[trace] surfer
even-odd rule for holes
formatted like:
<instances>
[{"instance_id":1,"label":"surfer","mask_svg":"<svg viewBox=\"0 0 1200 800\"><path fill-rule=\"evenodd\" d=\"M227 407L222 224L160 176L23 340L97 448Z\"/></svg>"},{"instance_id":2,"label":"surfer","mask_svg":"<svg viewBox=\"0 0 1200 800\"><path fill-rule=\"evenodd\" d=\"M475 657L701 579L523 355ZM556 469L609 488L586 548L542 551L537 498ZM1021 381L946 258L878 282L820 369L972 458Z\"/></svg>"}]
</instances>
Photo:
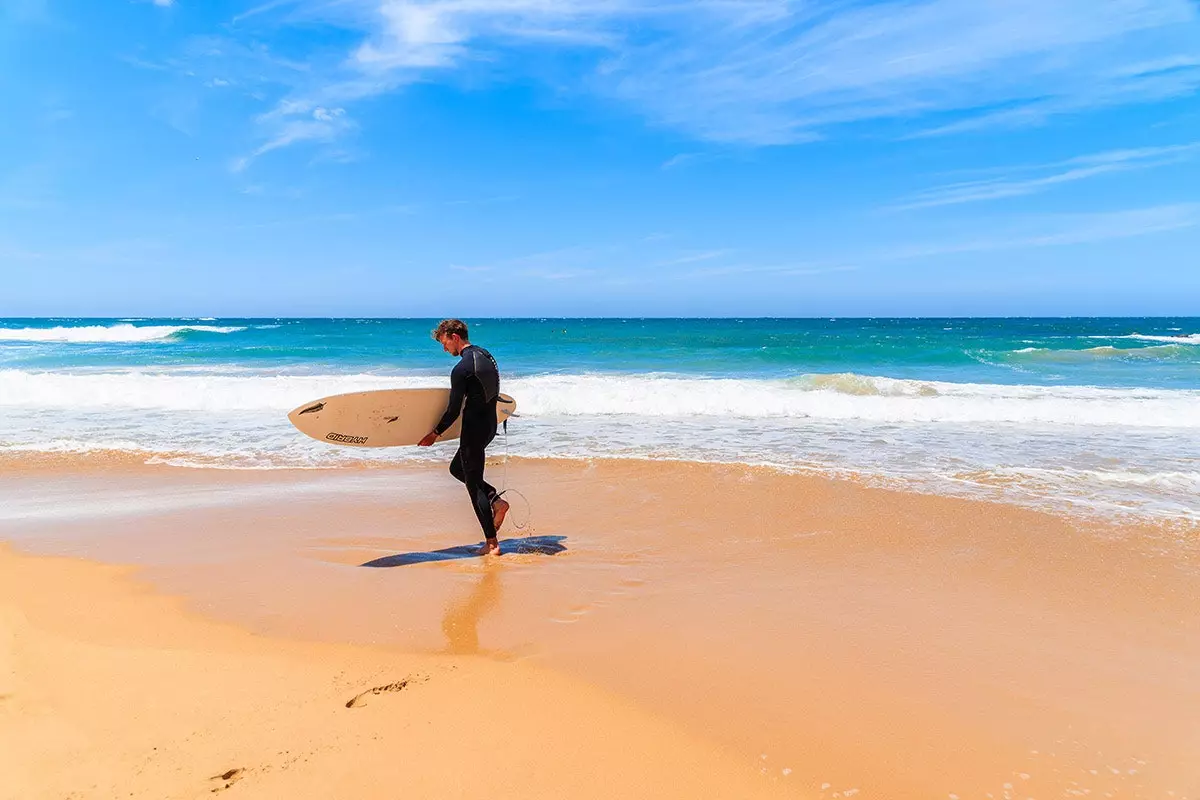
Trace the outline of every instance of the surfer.
<instances>
[{"instance_id":1,"label":"surfer","mask_svg":"<svg viewBox=\"0 0 1200 800\"><path fill-rule=\"evenodd\" d=\"M499 395L499 373L495 360L487 350L469 342L467 324L457 319L442 320L432 332L432 337L439 342L448 353L461 359L451 372L451 390L446 412L433 430L418 443L424 447L432 445L455 421L461 412L463 418L459 446L450 466L451 475L465 484L486 540L481 554L500 554L497 533L509 508L509 503L501 498L493 487L484 480L485 450L497 433L497 403Z\"/></svg>"}]
</instances>

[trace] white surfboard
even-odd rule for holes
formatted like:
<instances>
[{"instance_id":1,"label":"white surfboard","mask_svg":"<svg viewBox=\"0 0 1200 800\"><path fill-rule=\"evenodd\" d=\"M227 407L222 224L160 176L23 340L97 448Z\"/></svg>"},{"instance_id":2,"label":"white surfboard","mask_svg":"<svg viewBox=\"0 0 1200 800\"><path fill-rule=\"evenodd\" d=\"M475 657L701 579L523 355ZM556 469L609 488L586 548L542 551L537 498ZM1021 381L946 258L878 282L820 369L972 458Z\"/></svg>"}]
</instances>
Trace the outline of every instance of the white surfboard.
<instances>
[{"instance_id":1,"label":"white surfboard","mask_svg":"<svg viewBox=\"0 0 1200 800\"><path fill-rule=\"evenodd\" d=\"M366 391L332 396L307 403L290 412L288 418L296 428L306 435L327 443L356 447L384 447L414 445L433 429L446 410L449 399L449 389L428 388ZM498 423L502 423L515 412L516 404L511 396L500 394L497 410ZM437 441L459 438L461 427L461 417Z\"/></svg>"}]
</instances>

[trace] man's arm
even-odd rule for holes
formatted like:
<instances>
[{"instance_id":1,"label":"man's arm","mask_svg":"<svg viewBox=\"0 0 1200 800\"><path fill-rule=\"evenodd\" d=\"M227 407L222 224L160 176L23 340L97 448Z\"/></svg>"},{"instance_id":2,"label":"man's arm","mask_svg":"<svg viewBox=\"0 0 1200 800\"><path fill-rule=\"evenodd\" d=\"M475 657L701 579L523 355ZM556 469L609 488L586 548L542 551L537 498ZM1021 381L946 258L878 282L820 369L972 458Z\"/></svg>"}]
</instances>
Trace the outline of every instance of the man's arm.
<instances>
[{"instance_id":1,"label":"man's arm","mask_svg":"<svg viewBox=\"0 0 1200 800\"><path fill-rule=\"evenodd\" d=\"M449 399L446 411L437 425L433 432L440 436L455 422L461 412L465 396L468 377L468 369L464 359L451 371L451 387Z\"/></svg>"}]
</instances>

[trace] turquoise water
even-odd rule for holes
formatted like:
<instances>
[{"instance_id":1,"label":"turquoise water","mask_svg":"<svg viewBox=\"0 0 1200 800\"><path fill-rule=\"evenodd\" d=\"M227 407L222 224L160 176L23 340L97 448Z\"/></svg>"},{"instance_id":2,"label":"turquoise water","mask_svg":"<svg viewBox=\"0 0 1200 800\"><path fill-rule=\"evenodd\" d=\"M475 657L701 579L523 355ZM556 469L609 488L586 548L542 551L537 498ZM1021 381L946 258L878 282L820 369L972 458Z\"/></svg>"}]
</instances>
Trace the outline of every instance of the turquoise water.
<instances>
[{"instance_id":1,"label":"turquoise water","mask_svg":"<svg viewBox=\"0 0 1200 800\"><path fill-rule=\"evenodd\" d=\"M512 377L583 372L624 374L667 373L694 377L783 378L812 373L854 373L908 379L1007 384L1022 383L1164 388L1200 388L1200 318L1111 319L746 320L582 319L471 321L475 339L494 350ZM346 373L387 371L434 374L445 368L445 357L427 336L436 320L329 320L289 319L156 320L0 319L0 362L9 368L46 370L92 368L235 367L294 373Z\"/></svg>"},{"instance_id":2,"label":"turquoise water","mask_svg":"<svg viewBox=\"0 0 1200 800\"><path fill-rule=\"evenodd\" d=\"M859 477L926 491L994 497L1093 513L1194 519L1200 469L1200 318L1113 319L629 320L565 319L471 320L472 339L491 350L501 365L505 390L517 397L522 416L508 443L515 456L670 458L741 462ZM4 319L0 321L0 451L78 451L125 449L183 467L270 468L445 457L440 452L349 450L304 440L286 423L285 412L314 397L371 388L444 385L452 361L428 335L436 320L188 319Z\"/></svg>"}]
</instances>

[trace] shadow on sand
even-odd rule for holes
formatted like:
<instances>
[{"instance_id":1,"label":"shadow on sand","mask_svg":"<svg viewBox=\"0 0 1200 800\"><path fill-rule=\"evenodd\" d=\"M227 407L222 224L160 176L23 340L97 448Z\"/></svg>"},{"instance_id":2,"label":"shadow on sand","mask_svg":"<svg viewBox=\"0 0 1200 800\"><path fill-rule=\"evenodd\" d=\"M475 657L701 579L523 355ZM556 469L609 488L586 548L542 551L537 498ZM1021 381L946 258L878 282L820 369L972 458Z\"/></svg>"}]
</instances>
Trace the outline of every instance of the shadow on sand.
<instances>
[{"instance_id":1,"label":"shadow on sand","mask_svg":"<svg viewBox=\"0 0 1200 800\"><path fill-rule=\"evenodd\" d=\"M386 556L366 562L362 567L385 568L458 559L479 558L481 544L462 545L434 551L405 553ZM567 536L534 536L522 538L506 539L500 541L500 554L532 554L555 555L568 549L563 543Z\"/></svg>"}]
</instances>

